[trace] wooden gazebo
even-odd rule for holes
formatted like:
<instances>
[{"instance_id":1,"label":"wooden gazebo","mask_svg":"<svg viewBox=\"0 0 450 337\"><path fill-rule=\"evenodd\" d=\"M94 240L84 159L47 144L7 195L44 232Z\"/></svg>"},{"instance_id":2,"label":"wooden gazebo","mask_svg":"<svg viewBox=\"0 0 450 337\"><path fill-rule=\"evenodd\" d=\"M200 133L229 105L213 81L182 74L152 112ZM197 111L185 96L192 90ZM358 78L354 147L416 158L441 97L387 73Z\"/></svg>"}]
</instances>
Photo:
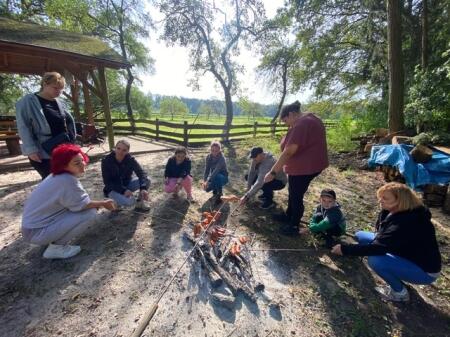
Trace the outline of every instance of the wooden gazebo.
<instances>
[{"instance_id":1,"label":"wooden gazebo","mask_svg":"<svg viewBox=\"0 0 450 337\"><path fill-rule=\"evenodd\" d=\"M105 73L105 68L120 69L131 67L129 63L124 62L121 56L102 41L93 37L30 23L20 22L5 18L0 18L0 72L28 75L40 75L48 71L57 71L64 75L71 88L70 93L65 92L66 96L72 101L75 118L80 119L79 97L80 87L83 91L84 101L84 109L87 115L87 121L89 125L94 125L94 114L91 94L95 95L101 100L105 118L110 150L114 147L114 137Z\"/></svg>"}]
</instances>

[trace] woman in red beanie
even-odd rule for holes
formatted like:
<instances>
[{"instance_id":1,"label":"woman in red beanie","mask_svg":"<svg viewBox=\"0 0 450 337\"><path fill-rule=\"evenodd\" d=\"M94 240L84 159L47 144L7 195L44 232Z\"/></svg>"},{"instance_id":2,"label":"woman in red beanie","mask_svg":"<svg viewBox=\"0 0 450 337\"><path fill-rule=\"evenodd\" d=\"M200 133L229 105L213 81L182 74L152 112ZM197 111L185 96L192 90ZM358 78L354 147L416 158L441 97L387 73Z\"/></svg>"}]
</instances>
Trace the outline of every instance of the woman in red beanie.
<instances>
[{"instance_id":1,"label":"woman in red beanie","mask_svg":"<svg viewBox=\"0 0 450 337\"><path fill-rule=\"evenodd\" d=\"M80 246L68 245L71 240L79 236L94 223L97 208L105 208L112 211L115 207L114 201L109 199L101 201L92 201L78 179L85 171L88 158L76 144L61 144L52 151L51 164L51 174L38 185L28 198L25 204L22 220L22 232L24 240L37 245L48 245L42 257L49 259L68 258L78 254L81 250Z\"/></svg>"}]
</instances>

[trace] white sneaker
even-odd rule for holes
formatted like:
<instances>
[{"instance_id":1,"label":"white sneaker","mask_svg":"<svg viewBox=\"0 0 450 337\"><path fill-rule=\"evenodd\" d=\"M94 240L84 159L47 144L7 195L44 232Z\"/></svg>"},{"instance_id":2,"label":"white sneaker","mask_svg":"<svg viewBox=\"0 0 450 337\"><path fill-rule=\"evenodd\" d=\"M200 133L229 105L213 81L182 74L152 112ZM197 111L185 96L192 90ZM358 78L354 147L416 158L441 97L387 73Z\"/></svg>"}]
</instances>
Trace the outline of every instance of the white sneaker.
<instances>
[{"instance_id":1,"label":"white sneaker","mask_svg":"<svg viewBox=\"0 0 450 337\"><path fill-rule=\"evenodd\" d=\"M380 287L375 287L375 290L385 299L390 301L401 302L405 302L409 301L409 294L405 286L402 291L398 292L393 290L390 286L378 286Z\"/></svg>"},{"instance_id":2,"label":"white sneaker","mask_svg":"<svg viewBox=\"0 0 450 337\"><path fill-rule=\"evenodd\" d=\"M63 245L49 244L49 245L43 254L43 257L47 259L64 259L72 257L78 254L81 250L80 246L67 245Z\"/></svg>"}]
</instances>

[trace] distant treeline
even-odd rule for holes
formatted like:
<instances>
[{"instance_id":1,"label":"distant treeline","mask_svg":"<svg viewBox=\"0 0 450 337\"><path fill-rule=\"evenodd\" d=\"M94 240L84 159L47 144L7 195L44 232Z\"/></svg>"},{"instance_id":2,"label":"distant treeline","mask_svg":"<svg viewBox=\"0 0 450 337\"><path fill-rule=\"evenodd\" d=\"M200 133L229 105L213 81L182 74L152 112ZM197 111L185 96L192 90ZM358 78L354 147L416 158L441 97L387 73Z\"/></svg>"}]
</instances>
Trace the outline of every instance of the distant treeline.
<instances>
[{"instance_id":1,"label":"distant treeline","mask_svg":"<svg viewBox=\"0 0 450 337\"><path fill-rule=\"evenodd\" d=\"M208 106L212 108L223 116L225 115L225 102L221 100L215 99L202 99L181 97L177 97L187 106L191 114L198 114L202 106ZM152 110L155 111L160 109L160 104L163 99L172 97L174 96L169 96L154 94L150 94L152 102ZM262 112L261 116L269 116L271 117L275 115L277 109L276 105L268 105L258 104ZM237 102L233 102L233 111L235 116L243 115L242 109Z\"/></svg>"}]
</instances>

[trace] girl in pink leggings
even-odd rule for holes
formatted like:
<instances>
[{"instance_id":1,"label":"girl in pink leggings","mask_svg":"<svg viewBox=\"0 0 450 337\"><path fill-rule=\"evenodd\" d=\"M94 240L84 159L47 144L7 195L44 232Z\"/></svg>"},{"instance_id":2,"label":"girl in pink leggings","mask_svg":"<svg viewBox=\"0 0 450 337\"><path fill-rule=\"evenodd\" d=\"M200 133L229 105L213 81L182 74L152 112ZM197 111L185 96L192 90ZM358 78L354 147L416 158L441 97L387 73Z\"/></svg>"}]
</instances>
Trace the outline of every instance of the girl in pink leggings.
<instances>
[{"instance_id":1,"label":"girl in pink leggings","mask_svg":"<svg viewBox=\"0 0 450 337\"><path fill-rule=\"evenodd\" d=\"M191 168L191 161L187 155L187 150L183 147L177 147L175 151L174 155L168 159L165 169L165 192L169 193L173 193L174 198L178 196L178 193L183 187L186 192L188 201L193 203L192 190L192 183L193 179L190 174Z\"/></svg>"}]
</instances>

